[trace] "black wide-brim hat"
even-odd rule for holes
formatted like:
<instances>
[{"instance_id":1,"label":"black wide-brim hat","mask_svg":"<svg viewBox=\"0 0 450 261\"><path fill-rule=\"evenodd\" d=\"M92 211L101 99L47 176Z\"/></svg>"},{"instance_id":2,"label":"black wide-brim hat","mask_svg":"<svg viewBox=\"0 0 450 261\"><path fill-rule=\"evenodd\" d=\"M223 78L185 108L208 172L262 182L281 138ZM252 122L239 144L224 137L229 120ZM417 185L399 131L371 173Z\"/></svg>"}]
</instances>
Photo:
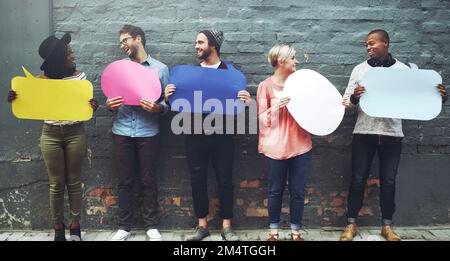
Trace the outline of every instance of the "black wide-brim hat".
<instances>
[{"instance_id":1,"label":"black wide-brim hat","mask_svg":"<svg viewBox=\"0 0 450 261\"><path fill-rule=\"evenodd\" d=\"M71 36L69 33L65 33L61 39L59 39L54 36L50 36L43 41L40 45L39 50L39 54L44 60L48 60L57 49L61 50L63 46L68 45L71 41Z\"/></svg>"}]
</instances>

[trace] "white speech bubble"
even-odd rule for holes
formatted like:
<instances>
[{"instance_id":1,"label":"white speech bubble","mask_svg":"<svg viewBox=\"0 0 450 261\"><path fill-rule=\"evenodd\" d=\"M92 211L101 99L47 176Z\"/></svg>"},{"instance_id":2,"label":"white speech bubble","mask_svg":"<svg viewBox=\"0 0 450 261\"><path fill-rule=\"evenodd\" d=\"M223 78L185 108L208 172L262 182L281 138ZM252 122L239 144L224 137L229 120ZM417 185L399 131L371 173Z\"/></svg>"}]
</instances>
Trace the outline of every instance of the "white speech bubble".
<instances>
[{"instance_id":1,"label":"white speech bubble","mask_svg":"<svg viewBox=\"0 0 450 261\"><path fill-rule=\"evenodd\" d=\"M442 100L436 86L442 82L442 77L434 70L388 68L377 67L375 68L370 68L364 75L360 84L365 87L366 91L362 96L360 102L361 109L369 116L376 117L416 120L430 120L438 116L442 107Z\"/></svg>"},{"instance_id":2,"label":"white speech bubble","mask_svg":"<svg viewBox=\"0 0 450 261\"><path fill-rule=\"evenodd\" d=\"M342 97L335 87L330 81L320 74L312 70L306 69L302 69L291 74L285 82L284 90L284 94L290 97L290 101L287 105L288 110L300 126L312 134L322 136L330 134L337 129L341 122L345 112L345 108L342 103Z\"/></svg>"}]
</instances>

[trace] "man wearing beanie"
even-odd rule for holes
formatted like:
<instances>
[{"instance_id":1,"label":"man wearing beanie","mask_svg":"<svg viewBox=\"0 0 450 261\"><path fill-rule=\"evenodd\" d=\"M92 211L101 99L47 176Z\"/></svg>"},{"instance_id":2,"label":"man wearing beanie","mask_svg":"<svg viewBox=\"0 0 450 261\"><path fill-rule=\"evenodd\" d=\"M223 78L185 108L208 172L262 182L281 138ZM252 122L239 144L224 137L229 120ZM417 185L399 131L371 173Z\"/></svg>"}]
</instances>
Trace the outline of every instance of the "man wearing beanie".
<instances>
[{"instance_id":1,"label":"man wearing beanie","mask_svg":"<svg viewBox=\"0 0 450 261\"><path fill-rule=\"evenodd\" d=\"M204 60L208 60L208 58L210 58L209 60L216 60L211 58L217 58L219 62L220 60L220 48L224 40L223 32L222 31L214 30L204 30L199 33L199 34L197 38L196 45L197 55L199 59ZM215 48L217 52L217 57L211 56L213 57L210 57L211 52L211 48L208 53L204 53L203 56L199 57L199 47L198 49L197 45L199 42L199 37L202 42L204 42L204 36L206 36L208 43L209 47L215 47Z\"/></svg>"},{"instance_id":2,"label":"man wearing beanie","mask_svg":"<svg viewBox=\"0 0 450 261\"><path fill-rule=\"evenodd\" d=\"M234 152L234 144L233 135L210 133L203 128L202 134L190 135L186 135L186 151L188 167L190 172L193 202L194 211L198 220L198 224L193 235L186 240L191 241L199 241L210 235L208 227L207 217L209 210L209 203L207 187L208 165L210 158L216 175L218 187L219 205L220 212L219 215L223 219L221 237L227 241L238 241L239 237L234 232L231 227L231 219L233 215L233 204L234 200L232 179ZM201 62L197 65L208 68L227 70L228 66L220 58L220 49L224 39L223 32L216 30L204 30L198 33L195 46L197 57ZM240 91L236 97L247 103L252 100L248 91ZM165 90L165 98L167 102L170 96L175 92L176 88L174 84L169 84ZM209 114L203 114L203 120Z\"/></svg>"}]
</instances>

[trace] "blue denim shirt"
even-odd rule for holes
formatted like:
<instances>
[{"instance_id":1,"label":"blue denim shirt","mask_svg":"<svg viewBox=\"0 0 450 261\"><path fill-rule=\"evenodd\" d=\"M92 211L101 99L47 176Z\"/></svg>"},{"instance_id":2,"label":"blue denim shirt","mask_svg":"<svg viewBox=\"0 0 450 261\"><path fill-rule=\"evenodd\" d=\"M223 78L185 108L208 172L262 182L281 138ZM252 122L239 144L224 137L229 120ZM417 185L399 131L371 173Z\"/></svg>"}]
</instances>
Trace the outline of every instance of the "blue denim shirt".
<instances>
[{"instance_id":1,"label":"blue denim shirt","mask_svg":"<svg viewBox=\"0 0 450 261\"><path fill-rule=\"evenodd\" d=\"M139 106L123 105L119 107L112 129L112 132L117 135L132 137L151 137L157 135L159 132L159 113L155 113L146 111ZM141 64L149 68L157 68L162 90L168 84L169 78L169 70L167 66L159 61L150 57L150 54L146 61ZM162 98L157 102L163 106L162 115L168 112L168 106Z\"/></svg>"}]
</instances>

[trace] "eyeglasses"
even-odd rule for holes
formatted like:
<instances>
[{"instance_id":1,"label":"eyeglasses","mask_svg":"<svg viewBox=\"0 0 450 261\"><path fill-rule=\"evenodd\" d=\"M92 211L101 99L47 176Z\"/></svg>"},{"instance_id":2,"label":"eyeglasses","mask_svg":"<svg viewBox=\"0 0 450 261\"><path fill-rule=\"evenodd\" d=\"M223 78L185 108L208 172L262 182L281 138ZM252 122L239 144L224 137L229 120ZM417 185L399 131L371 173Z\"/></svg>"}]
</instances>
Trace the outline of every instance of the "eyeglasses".
<instances>
[{"instance_id":1,"label":"eyeglasses","mask_svg":"<svg viewBox=\"0 0 450 261\"><path fill-rule=\"evenodd\" d=\"M134 38L131 36L127 37L126 37L122 39L119 43L119 46L124 45L128 43L128 40Z\"/></svg>"}]
</instances>

